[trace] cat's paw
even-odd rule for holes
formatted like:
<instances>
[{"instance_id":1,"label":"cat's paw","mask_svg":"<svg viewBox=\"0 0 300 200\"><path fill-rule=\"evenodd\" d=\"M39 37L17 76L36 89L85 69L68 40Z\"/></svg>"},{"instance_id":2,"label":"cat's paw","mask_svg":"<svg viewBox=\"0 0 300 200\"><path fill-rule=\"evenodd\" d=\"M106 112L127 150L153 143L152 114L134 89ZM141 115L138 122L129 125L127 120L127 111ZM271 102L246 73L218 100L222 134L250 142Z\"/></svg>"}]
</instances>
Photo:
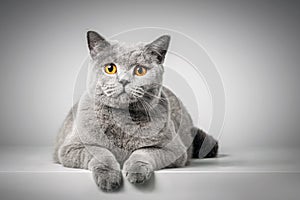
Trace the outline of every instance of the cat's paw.
<instances>
[{"instance_id":1,"label":"cat's paw","mask_svg":"<svg viewBox=\"0 0 300 200\"><path fill-rule=\"evenodd\" d=\"M122 175L120 170L107 169L99 168L95 168L92 170L93 176L93 177L98 187L99 188L104 191L107 192L114 191L120 188L120 187L122 183Z\"/></svg>"},{"instance_id":2,"label":"cat's paw","mask_svg":"<svg viewBox=\"0 0 300 200\"><path fill-rule=\"evenodd\" d=\"M134 162L136 163L125 165L125 166L123 170L124 174L128 181L134 184L141 184L145 182L150 179L153 172L151 165L147 163L139 162Z\"/></svg>"}]
</instances>

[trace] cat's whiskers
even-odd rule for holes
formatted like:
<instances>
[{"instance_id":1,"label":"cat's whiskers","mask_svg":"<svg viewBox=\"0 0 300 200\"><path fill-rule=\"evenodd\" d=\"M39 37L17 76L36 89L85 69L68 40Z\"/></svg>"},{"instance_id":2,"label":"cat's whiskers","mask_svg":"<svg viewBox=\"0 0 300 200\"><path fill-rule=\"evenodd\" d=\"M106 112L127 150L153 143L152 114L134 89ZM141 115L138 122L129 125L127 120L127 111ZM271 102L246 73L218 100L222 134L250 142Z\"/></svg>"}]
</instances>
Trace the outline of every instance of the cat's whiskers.
<instances>
[{"instance_id":1,"label":"cat's whiskers","mask_svg":"<svg viewBox=\"0 0 300 200\"><path fill-rule=\"evenodd\" d=\"M135 87L136 90L142 92L144 92L144 89L141 87Z\"/></svg>"},{"instance_id":2,"label":"cat's whiskers","mask_svg":"<svg viewBox=\"0 0 300 200\"><path fill-rule=\"evenodd\" d=\"M145 91L144 92L144 93L150 96L155 98L160 99L163 101L167 101L167 98L161 96L155 95L152 93Z\"/></svg>"},{"instance_id":3,"label":"cat's whiskers","mask_svg":"<svg viewBox=\"0 0 300 200\"><path fill-rule=\"evenodd\" d=\"M109 83L111 84L107 84L100 86L103 88L107 88L105 89L116 87L116 84L114 83Z\"/></svg>"},{"instance_id":4,"label":"cat's whiskers","mask_svg":"<svg viewBox=\"0 0 300 200\"><path fill-rule=\"evenodd\" d=\"M144 94L144 90L143 89L139 87L134 87L136 88L132 88L130 91L133 96L137 98L141 98Z\"/></svg>"},{"instance_id":5,"label":"cat's whiskers","mask_svg":"<svg viewBox=\"0 0 300 200\"><path fill-rule=\"evenodd\" d=\"M109 97L115 94L116 92L116 85L114 84L105 84L107 85L103 85L102 87L104 94L108 96Z\"/></svg>"},{"instance_id":6,"label":"cat's whiskers","mask_svg":"<svg viewBox=\"0 0 300 200\"><path fill-rule=\"evenodd\" d=\"M104 89L103 92L107 95L109 96L113 94L114 92L115 94L116 89L114 88L110 88L108 89Z\"/></svg>"},{"instance_id":7,"label":"cat's whiskers","mask_svg":"<svg viewBox=\"0 0 300 200\"><path fill-rule=\"evenodd\" d=\"M154 105L153 105L145 100L146 99L140 98L137 99L148 113L153 112L153 113L155 116L159 115L159 111L156 109L155 109ZM146 94L150 94L148 95L154 97L158 99L162 99L164 97L160 97L152 94L144 90L144 89L140 87L136 87L131 90L131 91L133 95L140 94L139 98L140 97L142 97Z\"/></svg>"},{"instance_id":8,"label":"cat's whiskers","mask_svg":"<svg viewBox=\"0 0 300 200\"><path fill-rule=\"evenodd\" d=\"M153 119L151 117L151 111L143 101L144 100L138 99L138 102L140 102L144 109L149 120Z\"/></svg>"},{"instance_id":9,"label":"cat's whiskers","mask_svg":"<svg viewBox=\"0 0 300 200\"><path fill-rule=\"evenodd\" d=\"M139 101L146 112L147 113L149 113L150 110L148 109L140 99L138 99L138 103Z\"/></svg>"},{"instance_id":10,"label":"cat's whiskers","mask_svg":"<svg viewBox=\"0 0 300 200\"><path fill-rule=\"evenodd\" d=\"M107 90L103 92L105 93L105 95L109 97L115 94L116 93L115 90Z\"/></svg>"},{"instance_id":11,"label":"cat's whiskers","mask_svg":"<svg viewBox=\"0 0 300 200\"><path fill-rule=\"evenodd\" d=\"M155 108L146 101L142 99L139 99L139 101L147 107L149 111L155 110L153 109Z\"/></svg>"},{"instance_id":12,"label":"cat's whiskers","mask_svg":"<svg viewBox=\"0 0 300 200\"><path fill-rule=\"evenodd\" d=\"M141 100L146 107L148 107L148 110L152 112L156 117L162 114L160 112L154 105L150 105L152 104L144 100Z\"/></svg>"}]
</instances>

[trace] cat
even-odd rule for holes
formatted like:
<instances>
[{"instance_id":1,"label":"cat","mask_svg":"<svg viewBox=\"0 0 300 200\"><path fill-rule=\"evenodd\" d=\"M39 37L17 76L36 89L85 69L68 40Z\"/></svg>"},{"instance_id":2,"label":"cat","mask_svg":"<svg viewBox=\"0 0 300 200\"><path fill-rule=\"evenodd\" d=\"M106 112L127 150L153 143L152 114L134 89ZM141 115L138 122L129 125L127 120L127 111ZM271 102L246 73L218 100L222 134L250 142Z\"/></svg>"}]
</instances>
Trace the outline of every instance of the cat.
<instances>
[{"instance_id":1,"label":"cat","mask_svg":"<svg viewBox=\"0 0 300 200\"><path fill-rule=\"evenodd\" d=\"M186 166L191 158L216 157L218 152L218 142L213 138L194 126L191 117L182 103L171 90L162 85L164 69L163 63L170 43L170 35L164 35L149 43L139 43L130 45L114 41L109 41L94 31L87 31L87 40L91 61L88 72L87 88L78 101L72 108L66 118L57 136L54 155L54 162L59 163L66 167L87 169L92 171L93 177L98 187L104 191L115 191L122 185L123 175L130 182L134 184L140 184L149 180L154 171L169 167L181 167Z\"/></svg>"}]
</instances>

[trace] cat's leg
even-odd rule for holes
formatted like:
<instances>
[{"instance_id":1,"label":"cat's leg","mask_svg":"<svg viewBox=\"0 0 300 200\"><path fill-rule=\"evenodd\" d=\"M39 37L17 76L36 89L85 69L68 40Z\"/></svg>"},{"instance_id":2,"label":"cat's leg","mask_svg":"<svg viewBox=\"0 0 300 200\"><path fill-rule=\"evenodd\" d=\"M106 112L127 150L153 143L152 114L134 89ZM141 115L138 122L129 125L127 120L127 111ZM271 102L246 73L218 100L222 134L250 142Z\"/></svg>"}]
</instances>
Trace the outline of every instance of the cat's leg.
<instances>
[{"instance_id":1,"label":"cat's leg","mask_svg":"<svg viewBox=\"0 0 300 200\"><path fill-rule=\"evenodd\" d=\"M88 169L92 171L94 180L99 188L105 191L112 191L117 189L120 187L122 180L122 176L120 166L115 157L110 151L102 147L97 146L85 145L81 143L70 143L72 144L63 145L59 152L59 159L63 166L67 167Z\"/></svg>"},{"instance_id":2,"label":"cat's leg","mask_svg":"<svg viewBox=\"0 0 300 200\"><path fill-rule=\"evenodd\" d=\"M152 148L142 148L137 150L133 152L124 164L123 169L124 174L128 181L132 183L142 183L150 179L151 175L152 175L153 171L172 166L173 167L182 167L186 165L188 158L186 148L181 144L176 145L167 145L166 147L160 148L150 147Z\"/></svg>"}]
</instances>

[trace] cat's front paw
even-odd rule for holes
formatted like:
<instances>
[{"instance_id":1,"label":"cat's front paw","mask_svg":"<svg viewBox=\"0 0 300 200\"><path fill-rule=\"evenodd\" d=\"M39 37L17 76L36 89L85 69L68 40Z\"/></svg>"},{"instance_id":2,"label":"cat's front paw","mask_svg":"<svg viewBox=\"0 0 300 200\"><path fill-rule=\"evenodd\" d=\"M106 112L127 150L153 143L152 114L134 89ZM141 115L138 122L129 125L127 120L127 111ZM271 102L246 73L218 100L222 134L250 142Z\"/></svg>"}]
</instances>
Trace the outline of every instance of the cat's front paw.
<instances>
[{"instance_id":1,"label":"cat's front paw","mask_svg":"<svg viewBox=\"0 0 300 200\"><path fill-rule=\"evenodd\" d=\"M150 164L142 162L136 162L134 163L125 165L123 170L124 174L128 181L134 184L141 184L145 182L150 179L153 172L153 170Z\"/></svg>"},{"instance_id":2,"label":"cat's front paw","mask_svg":"<svg viewBox=\"0 0 300 200\"><path fill-rule=\"evenodd\" d=\"M107 169L99 168L95 168L92 170L93 176L93 177L98 187L99 188L104 191L107 192L114 191L120 188L122 181L122 175L120 170Z\"/></svg>"}]
</instances>

